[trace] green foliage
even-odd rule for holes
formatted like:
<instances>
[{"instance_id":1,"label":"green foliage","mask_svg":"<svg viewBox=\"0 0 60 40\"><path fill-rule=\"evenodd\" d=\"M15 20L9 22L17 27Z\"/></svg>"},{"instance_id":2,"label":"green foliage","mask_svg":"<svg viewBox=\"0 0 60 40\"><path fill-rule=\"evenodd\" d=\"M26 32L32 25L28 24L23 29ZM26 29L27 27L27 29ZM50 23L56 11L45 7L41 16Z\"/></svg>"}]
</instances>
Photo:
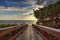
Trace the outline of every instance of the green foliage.
<instances>
[{"instance_id":1,"label":"green foliage","mask_svg":"<svg viewBox=\"0 0 60 40\"><path fill-rule=\"evenodd\" d=\"M46 7L42 8L38 8L38 10L34 11L34 16L39 20L41 21L37 21L43 23L44 23L44 19L49 18L51 19L49 20L50 22L51 23L49 24L46 22L45 20L45 24L47 23L47 26L48 25L53 26L52 25L54 25L54 20L56 25L59 23L60 23L59 19L60 21L59 16L60 18L60 1L59 1L54 4L52 4ZM51 25L50 25L50 24L53 24ZM57 20L58 20L58 21L57 22Z\"/></svg>"},{"instance_id":2,"label":"green foliage","mask_svg":"<svg viewBox=\"0 0 60 40\"><path fill-rule=\"evenodd\" d=\"M56 14L60 14L60 1L59 1L56 3L43 8L39 8L39 10L34 11L34 16L39 19L48 18L46 17L55 16L59 16Z\"/></svg>"},{"instance_id":3,"label":"green foliage","mask_svg":"<svg viewBox=\"0 0 60 40\"><path fill-rule=\"evenodd\" d=\"M0 28L3 28L11 26L15 26L17 24L11 24L13 25L7 24L0 24Z\"/></svg>"}]
</instances>

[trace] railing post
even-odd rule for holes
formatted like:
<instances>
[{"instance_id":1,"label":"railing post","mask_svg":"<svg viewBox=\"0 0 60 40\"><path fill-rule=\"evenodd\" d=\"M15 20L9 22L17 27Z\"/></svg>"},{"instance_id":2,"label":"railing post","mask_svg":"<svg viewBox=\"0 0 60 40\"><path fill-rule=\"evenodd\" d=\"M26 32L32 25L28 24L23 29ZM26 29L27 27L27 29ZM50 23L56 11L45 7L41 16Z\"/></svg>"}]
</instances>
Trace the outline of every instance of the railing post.
<instances>
[{"instance_id":1,"label":"railing post","mask_svg":"<svg viewBox=\"0 0 60 40\"><path fill-rule=\"evenodd\" d=\"M46 32L45 32L34 26L34 30L44 39L42 40L48 40L46 37Z\"/></svg>"},{"instance_id":2,"label":"railing post","mask_svg":"<svg viewBox=\"0 0 60 40\"><path fill-rule=\"evenodd\" d=\"M0 40L5 40L7 39L8 37L8 40L16 40L16 37L23 31L24 31L27 25L23 25L19 26L9 27L1 29L0 28L0 32L1 36L0 34ZM6 39L5 39L5 38L6 38Z\"/></svg>"},{"instance_id":3,"label":"railing post","mask_svg":"<svg viewBox=\"0 0 60 40\"><path fill-rule=\"evenodd\" d=\"M36 31L36 32L38 32L41 36L42 34L42 37L46 38L48 40L60 40L60 30L58 29L48 27L44 26L39 25L41 26L36 25L32 25L33 27ZM38 30L36 30L36 29L37 29Z\"/></svg>"}]
</instances>

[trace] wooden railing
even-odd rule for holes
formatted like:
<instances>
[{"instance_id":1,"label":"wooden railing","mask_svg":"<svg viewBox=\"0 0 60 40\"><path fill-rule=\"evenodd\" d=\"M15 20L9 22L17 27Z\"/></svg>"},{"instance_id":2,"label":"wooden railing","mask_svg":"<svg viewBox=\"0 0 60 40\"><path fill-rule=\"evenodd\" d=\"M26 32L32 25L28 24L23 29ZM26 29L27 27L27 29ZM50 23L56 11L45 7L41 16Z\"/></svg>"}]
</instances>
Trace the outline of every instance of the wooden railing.
<instances>
[{"instance_id":1,"label":"wooden railing","mask_svg":"<svg viewBox=\"0 0 60 40\"><path fill-rule=\"evenodd\" d=\"M19 34L20 35L22 32L23 34L23 31L27 29L27 25L23 25L19 26L15 26L11 27L3 28L0 29L0 40L15 40L16 36L17 38Z\"/></svg>"},{"instance_id":2,"label":"wooden railing","mask_svg":"<svg viewBox=\"0 0 60 40\"><path fill-rule=\"evenodd\" d=\"M39 26L37 25L32 25L34 30L38 33L36 34L39 34L43 39L44 40L60 40L60 29L57 29L44 26L40 25Z\"/></svg>"}]
</instances>

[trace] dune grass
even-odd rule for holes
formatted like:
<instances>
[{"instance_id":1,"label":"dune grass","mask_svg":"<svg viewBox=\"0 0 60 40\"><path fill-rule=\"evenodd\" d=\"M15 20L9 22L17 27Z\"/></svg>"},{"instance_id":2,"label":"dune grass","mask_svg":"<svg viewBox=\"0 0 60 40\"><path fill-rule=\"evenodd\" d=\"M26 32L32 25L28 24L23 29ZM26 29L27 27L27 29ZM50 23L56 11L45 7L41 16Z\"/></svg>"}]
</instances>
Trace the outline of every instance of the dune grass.
<instances>
[{"instance_id":1,"label":"dune grass","mask_svg":"<svg viewBox=\"0 0 60 40\"><path fill-rule=\"evenodd\" d=\"M17 24L11 24L13 25L9 24L0 24L0 28L3 28L11 26L15 26Z\"/></svg>"}]
</instances>

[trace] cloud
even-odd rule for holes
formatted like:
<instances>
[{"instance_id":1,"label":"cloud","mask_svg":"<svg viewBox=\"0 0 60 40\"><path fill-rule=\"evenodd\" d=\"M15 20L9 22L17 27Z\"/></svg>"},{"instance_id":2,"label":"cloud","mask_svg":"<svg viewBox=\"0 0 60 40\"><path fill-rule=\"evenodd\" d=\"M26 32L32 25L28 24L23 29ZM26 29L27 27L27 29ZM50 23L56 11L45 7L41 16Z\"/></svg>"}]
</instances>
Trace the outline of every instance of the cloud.
<instances>
[{"instance_id":1,"label":"cloud","mask_svg":"<svg viewBox=\"0 0 60 40\"><path fill-rule=\"evenodd\" d=\"M8 1L4 0L3 1L1 0L0 5L0 10L5 11L17 11L24 12L28 10L32 10L36 8L37 8L37 6L45 5L46 1L44 0L6 0Z\"/></svg>"},{"instance_id":2,"label":"cloud","mask_svg":"<svg viewBox=\"0 0 60 40\"><path fill-rule=\"evenodd\" d=\"M0 20L35 20L37 19L33 16L21 16L21 17L17 15L6 15L4 16L0 16Z\"/></svg>"},{"instance_id":3,"label":"cloud","mask_svg":"<svg viewBox=\"0 0 60 40\"><path fill-rule=\"evenodd\" d=\"M56 2L58 0L30 0L33 5L44 6L49 6L47 5L52 4Z\"/></svg>"},{"instance_id":4,"label":"cloud","mask_svg":"<svg viewBox=\"0 0 60 40\"><path fill-rule=\"evenodd\" d=\"M22 12L26 10L26 8L22 8L10 7L6 7L8 8L1 6L0 7L0 11L22 11Z\"/></svg>"},{"instance_id":5,"label":"cloud","mask_svg":"<svg viewBox=\"0 0 60 40\"><path fill-rule=\"evenodd\" d=\"M0 0L0 19L10 19L8 20L13 19L15 20L16 19L22 20L20 19L34 19L35 20L34 16L32 15L34 14L31 14L34 8L35 10L39 8L37 7L43 8L43 7L55 2L54 0Z\"/></svg>"},{"instance_id":6,"label":"cloud","mask_svg":"<svg viewBox=\"0 0 60 40\"><path fill-rule=\"evenodd\" d=\"M39 5L48 6L48 5L56 3L58 0L42 0L37 2L38 4L36 5Z\"/></svg>"},{"instance_id":7,"label":"cloud","mask_svg":"<svg viewBox=\"0 0 60 40\"><path fill-rule=\"evenodd\" d=\"M30 6L32 5L25 0L8 0L2 1L0 0L0 6L9 7L25 7Z\"/></svg>"}]
</instances>

